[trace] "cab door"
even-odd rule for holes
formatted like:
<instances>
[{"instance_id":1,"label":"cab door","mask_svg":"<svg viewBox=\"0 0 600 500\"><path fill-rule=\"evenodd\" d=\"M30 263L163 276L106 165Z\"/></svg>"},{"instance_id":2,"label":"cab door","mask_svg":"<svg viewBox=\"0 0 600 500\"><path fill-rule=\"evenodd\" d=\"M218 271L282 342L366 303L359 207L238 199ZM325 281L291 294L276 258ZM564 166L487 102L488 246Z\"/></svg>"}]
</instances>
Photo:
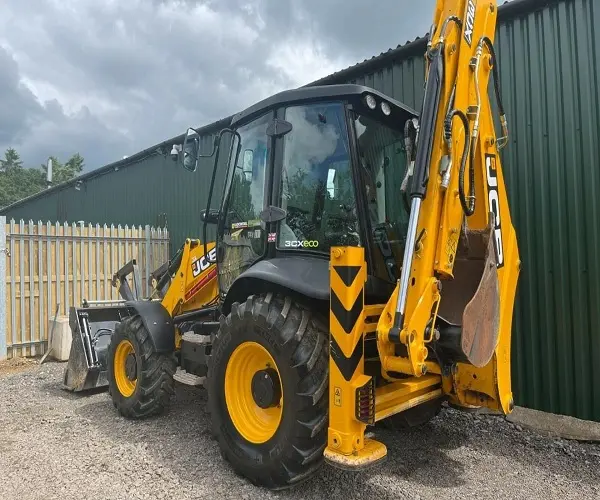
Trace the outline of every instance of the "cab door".
<instances>
[{"instance_id":1,"label":"cab door","mask_svg":"<svg viewBox=\"0 0 600 500\"><path fill-rule=\"evenodd\" d=\"M269 204L267 186L269 182L269 177L272 154L271 155L273 139L267 135L267 130L273 118L273 113L269 112L237 128L241 140L238 158L231 154L225 189L226 196L223 201L220 233L222 236L217 243L217 255L220 293L226 294L234 280L252 265L265 256L267 245L267 234L265 222L261 220L260 215ZM234 144L232 150L238 145Z\"/></svg>"}]
</instances>

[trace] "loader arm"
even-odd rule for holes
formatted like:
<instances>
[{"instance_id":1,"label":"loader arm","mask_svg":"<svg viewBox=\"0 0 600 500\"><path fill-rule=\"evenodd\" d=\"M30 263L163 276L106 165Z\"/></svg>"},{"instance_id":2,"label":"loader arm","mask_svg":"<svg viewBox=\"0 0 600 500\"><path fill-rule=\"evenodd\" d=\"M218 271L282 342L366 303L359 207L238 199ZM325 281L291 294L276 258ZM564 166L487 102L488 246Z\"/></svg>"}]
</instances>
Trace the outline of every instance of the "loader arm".
<instances>
[{"instance_id":1,"label":"loader arm","mask_svg":"<svg viewBox=\"0 0 600 500\"><path fill-rule=\"evenodd\" d=\"M172 317L192 311L199 310L215 303L218 298L217 271L215 262L216 247L214 242L209 242L204 246L199 240L187 238L183 246L181 257L178 269L174 272L167 290L162 299L162 304ZM203 252L206 247L207 255Z\"/></svg>"},{"instance_id":2,"label":"loader arm","mask_svg":"<svg viewBox=\"0 0 600 500\"><path fill-rule=\"evenodd\" d=\"M426 56L426 84L412 174L406 184L411 206L409 227L400 280L378 323L378 347L382 363L382 376L394 381L398 373L420 377L428 373L435 364L439 365L445 394L458 406L486 406L507 413L513 408L510 373L510 344L513 305L520 266L516 235L512 224L499 151L507 143L508 129L500 94L497 62L493 48L497 11L496 0L438 0ZM497 139L488 88L491 77L493 81L503 136Z\"/></svg>"}]
</instances>

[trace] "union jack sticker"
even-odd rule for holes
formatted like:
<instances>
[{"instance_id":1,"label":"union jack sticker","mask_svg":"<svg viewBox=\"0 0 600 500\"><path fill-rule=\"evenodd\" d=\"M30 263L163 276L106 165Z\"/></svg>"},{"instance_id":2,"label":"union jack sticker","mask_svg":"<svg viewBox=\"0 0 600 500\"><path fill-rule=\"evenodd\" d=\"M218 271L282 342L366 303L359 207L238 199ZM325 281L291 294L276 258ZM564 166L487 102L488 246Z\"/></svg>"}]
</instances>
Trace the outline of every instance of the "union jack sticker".
<instances>
[{"instance_id":1,"label":"union jack sticker","mask_svg":"<svg viewBox=\"0 0 600 500\"><path fill-rule=\"evenodd\" d=\"M268 242L275 242L276 240L276 233L269 233L268 236Z\"/></svg>"}]
</instances>

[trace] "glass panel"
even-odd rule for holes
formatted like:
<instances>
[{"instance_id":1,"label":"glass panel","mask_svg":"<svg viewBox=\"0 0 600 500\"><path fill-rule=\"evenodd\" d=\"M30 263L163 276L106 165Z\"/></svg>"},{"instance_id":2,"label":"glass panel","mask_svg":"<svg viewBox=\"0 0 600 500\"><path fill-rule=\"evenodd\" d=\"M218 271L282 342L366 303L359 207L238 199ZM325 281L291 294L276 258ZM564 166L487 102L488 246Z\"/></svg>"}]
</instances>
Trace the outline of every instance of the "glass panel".
<instances>
[{"instance_id":1,"label":"glass panel","mask_svg":"<svg viewBox=\"0 0 600 500\"><path fill-rule=\"evenodd\" d=\"M342 245L355 246L360 243L354 190L351 173L348 136L345 121L344 107L342 103L311 104L286 108L285 119L293 125L292 131L284 136L284 155L281 188L282 196L281 205L288 217L279 224L278 247L284 249L302 249L329 252L331 246Z\"/></svg>"},{"instance_id":2,"label":"glass panel","mask_svg":"<svg viewBox=\"0 0 600 500\"><path fill-rule=\"evenodd\" d=\"M268 114L238 129L241 139L241 146L236 165L230 165L227 182L231 187L228 201L225 207L225 221L222 245L222 259L219 266L220 286L222 291L227 291L234 279L264 254L266 242L265 233L265 224L258 219L264 207L264 188L266 171L268 138L265 132L272 116ZM237 140L232 147L237 147Z\"/></svg>"},{"instance_id":3,"label":"glass panel","mask_svg":"<svg viewBox=\"0 0 600 500\"><path fill-rule=\"evenodd\" d=\"M374 251L376 274L393 282L399 278L399 271L392 263L402 261L408 225L409 212L400 188L407 166L404 143L404 137L401 131L392 129L367 116L354 113L355 125L362 178L367 200L367 204L375 245L379 250Z\"/></svg>"}]
</instances>

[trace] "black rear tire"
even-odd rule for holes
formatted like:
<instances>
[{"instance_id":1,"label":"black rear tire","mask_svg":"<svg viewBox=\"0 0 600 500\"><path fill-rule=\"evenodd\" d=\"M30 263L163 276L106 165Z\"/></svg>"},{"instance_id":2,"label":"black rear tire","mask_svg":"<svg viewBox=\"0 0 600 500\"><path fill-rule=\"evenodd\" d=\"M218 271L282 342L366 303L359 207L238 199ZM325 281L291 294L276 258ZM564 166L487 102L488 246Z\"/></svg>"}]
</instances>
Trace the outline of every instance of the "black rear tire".
<instances>
[{"instance_id":1,"label":"black rear tire","mask_svg":"<svg viewBox=\"0 0 600 500\"><path fill-rule=\"evenodd\" d=\"M108 390L115 407L123 417L134 419L140 419L160 414L165 410L174 391L174 381L173 376L176 369L176 361L174 353L157 353L154 348L154 344L139 315L135 315L126 318L121 323L117 324L108 349L107 366ZM120 393L115 377L115 353L118 346L123 342L129 342L133 345L136 367L137 378L133 394L127 396Z\"/></svg>"},{"instance_id":2,"label":"black rear tire","mask_svg":"<svg viewBox=\"0 0 600 500\"><path fill-rule=\"evenodd\" d=\"M218 441L222 456L231 464L235 472L251 481L255 485L275 490L287 488L300 482L312 475L323 464L323 453L327 440L328 416L328 330L308 309L297 304L289 297L278 297L268 294L249 297L245 303L235 303L227 316L221 318L221 326L214 341L208 364L207 388L213 435ZM283 397L281 421L274 434L266 442L255 444L245 439L232 422L225 398L225 373L229 357L239 345L248 342L258 343L267 350L275 362L280 375Z\"/></svg>"}]
</instances>

